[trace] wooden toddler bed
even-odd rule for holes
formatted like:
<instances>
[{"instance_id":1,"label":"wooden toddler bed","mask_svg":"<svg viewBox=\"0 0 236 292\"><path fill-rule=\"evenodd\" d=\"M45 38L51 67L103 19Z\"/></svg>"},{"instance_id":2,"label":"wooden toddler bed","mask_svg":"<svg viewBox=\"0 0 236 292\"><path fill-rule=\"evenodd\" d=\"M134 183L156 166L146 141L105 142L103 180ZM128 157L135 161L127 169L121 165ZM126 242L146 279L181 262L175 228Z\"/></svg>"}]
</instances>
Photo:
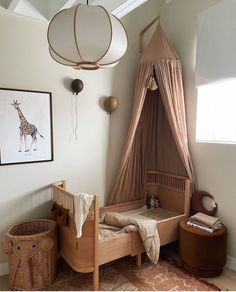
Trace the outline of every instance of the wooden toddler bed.
<instances>
[{"instance_id":1,"label":"wooden toddler bed","mask_svg":"<svg viewBox=\"0 0 236 292\"><path fill-rule=\"evenodd\" d=\"M99 266L106 263L128 255L136 256L137 267L141 265L141 254L144 250L142 241L138 232L127 233L106 239L99 239L99 216L106 212L124 212L140 208L144 205L144 200L139 200L121 204L108 206L99 209L99 196L94 194L94 200L90 209L90 212L83 226L82 237L78 239L76 236L76 229L74 217L74 205L73 194L67 191L65 181L61 181L53 184L53 201L69 210L69 214L66 226L61 226L59 232L59 240L60 254L75 271L83 273L93 272L93 290L99 290ZM158 197L163 208L180 213L179 215L163 220L157 222L157 227L160 239L160 244L165 245L178 239L179 229L179 224L182 219L188 216L189 212L190 188L190 182L187 178L163 173L155 171L149 171L147 174L146 187L145 185L146 192Z\"/></svg>"}]
</instances>

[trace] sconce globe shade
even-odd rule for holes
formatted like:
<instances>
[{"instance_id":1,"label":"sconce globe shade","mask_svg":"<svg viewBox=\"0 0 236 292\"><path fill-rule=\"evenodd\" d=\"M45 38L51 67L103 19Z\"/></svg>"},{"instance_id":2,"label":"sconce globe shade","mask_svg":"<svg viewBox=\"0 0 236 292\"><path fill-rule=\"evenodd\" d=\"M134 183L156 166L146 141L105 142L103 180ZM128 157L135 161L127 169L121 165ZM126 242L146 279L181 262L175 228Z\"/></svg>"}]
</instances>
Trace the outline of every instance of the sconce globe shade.
<instances>
[{"instance_id":1,"label":"sconce globe shade","mask_svg":"<svg viewBox=\"0 0 236 292\"><path fill-rule=\"evenodd\" d=\"M118 105L118 101L116 97L112 96L108 97L104 100L104 107L107 113L111 114L113 112L117 109Z\"/></svg>"},{"instance_id":2,"label":"sconce globe shade","mask_svg":"<svg viewBox=\"0 0 236 292\"><path fill-rule=\"evenodd\" d=\"M75 93L77 96L79 92L81 92L84 86L83 81L79 79L74 79L71 84L71 89L72 87L73 93Z\"/></svg>"},{"instance_id":3,"label":"sconce globe shade","mask_svg":"<svg viewBox=\"0 0 236 292\"><path fill-rule=\"evenodd\" d=\"M47 38L48 36L49 51L53 59L58 63L78 69L94 70L100 68L109 68L115 66L121 59L127 51L128 43L127 34L123 25L115 16L109 13L101 6L79 4L76 6L62 10L54 16L49 24Z\"/></svg>"}]
</instances>

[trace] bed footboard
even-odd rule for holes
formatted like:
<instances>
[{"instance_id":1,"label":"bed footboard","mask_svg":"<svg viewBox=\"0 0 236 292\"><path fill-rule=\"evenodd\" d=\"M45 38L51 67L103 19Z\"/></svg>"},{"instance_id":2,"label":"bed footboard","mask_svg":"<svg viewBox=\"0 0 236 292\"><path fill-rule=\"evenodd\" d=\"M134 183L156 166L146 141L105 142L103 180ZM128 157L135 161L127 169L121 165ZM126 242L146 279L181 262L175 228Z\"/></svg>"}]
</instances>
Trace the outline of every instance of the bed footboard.
<instances>
[{"instance_id":1,"label":"bed footboard","mask_svg":"<svg viewBox=\"0 0 236 292\"><path fill-rule=\"evenodd\" d=\"M94 290L99 290L99 196L94 194L94 199L87 218L83 226L83 234L80 239L76 237L76 228L74 216L75 211L74 204L74 194L67 191L66 188L66 181L62 180L53 184L53 193L52 195L53 201L62 206L69 211L68 218L66 226L61 226L59 232L59 243L60 249L59 251L61 255L74 270L82 273L93 272L93 286Z\"/></svg>"}]
</instances>

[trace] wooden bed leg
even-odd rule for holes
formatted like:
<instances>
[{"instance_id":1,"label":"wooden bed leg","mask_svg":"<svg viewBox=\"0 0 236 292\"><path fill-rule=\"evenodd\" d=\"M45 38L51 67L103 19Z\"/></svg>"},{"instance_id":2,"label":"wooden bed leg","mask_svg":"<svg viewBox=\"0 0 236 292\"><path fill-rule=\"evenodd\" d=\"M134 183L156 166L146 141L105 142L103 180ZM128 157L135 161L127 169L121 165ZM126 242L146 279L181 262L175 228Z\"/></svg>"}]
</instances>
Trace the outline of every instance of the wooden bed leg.
<instances>
[{"instance_id":1,"label":"wooden bed leg","mask_svg":"<svg viewBox=\"0 0 236 292\"><path fill-rule=\"evenodd\" d=\"M138 253L136 256L136 264L139 269L141 266L141 253Z\"/></svg>"},{"instance_id":2,"label":"wooden bed leg","mask_svg":"<svg viewBox=\"0 0 236 292\"><path fill-rule=\"evenodd\" d=\"M97 267L95 267L93 274L93 290L95 291L99 291L99 266Z\"/></svg>"}]
</instances>

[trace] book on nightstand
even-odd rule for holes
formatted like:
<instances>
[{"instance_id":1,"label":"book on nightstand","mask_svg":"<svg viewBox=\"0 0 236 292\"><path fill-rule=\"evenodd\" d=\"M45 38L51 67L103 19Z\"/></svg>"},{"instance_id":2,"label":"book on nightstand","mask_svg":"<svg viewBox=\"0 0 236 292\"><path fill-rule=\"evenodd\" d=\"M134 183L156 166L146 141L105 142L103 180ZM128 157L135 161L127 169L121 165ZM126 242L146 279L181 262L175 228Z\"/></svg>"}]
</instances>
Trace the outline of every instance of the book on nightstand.
<instances>
[{"instance_id":1,"label":"book on nightstand","mask_svg":"<svg viewBox=\"0 0 236 292\"><path fill-rule=\"evenodd\" d=\"M210 233L212 233L222 227L222 224L220 219L216 217L210 216L200 212L199 212L194 215L190 217L188 222L187 223L188 226L192 226L192 227L200 229Z\"/></svg>"},{"instance_id":2,"label":"book on nightstand","mask_svg":"<svg viewBox=\"0 0 236 292\"><path fill-rule=\"evenodd\" d=\"M214 231L215 230L209 227L202 226L191 222L189 220L187 223L188 227L189 226L200 229L206 231L210 233L213 233Z\"/></svg>"}]
</instances>

